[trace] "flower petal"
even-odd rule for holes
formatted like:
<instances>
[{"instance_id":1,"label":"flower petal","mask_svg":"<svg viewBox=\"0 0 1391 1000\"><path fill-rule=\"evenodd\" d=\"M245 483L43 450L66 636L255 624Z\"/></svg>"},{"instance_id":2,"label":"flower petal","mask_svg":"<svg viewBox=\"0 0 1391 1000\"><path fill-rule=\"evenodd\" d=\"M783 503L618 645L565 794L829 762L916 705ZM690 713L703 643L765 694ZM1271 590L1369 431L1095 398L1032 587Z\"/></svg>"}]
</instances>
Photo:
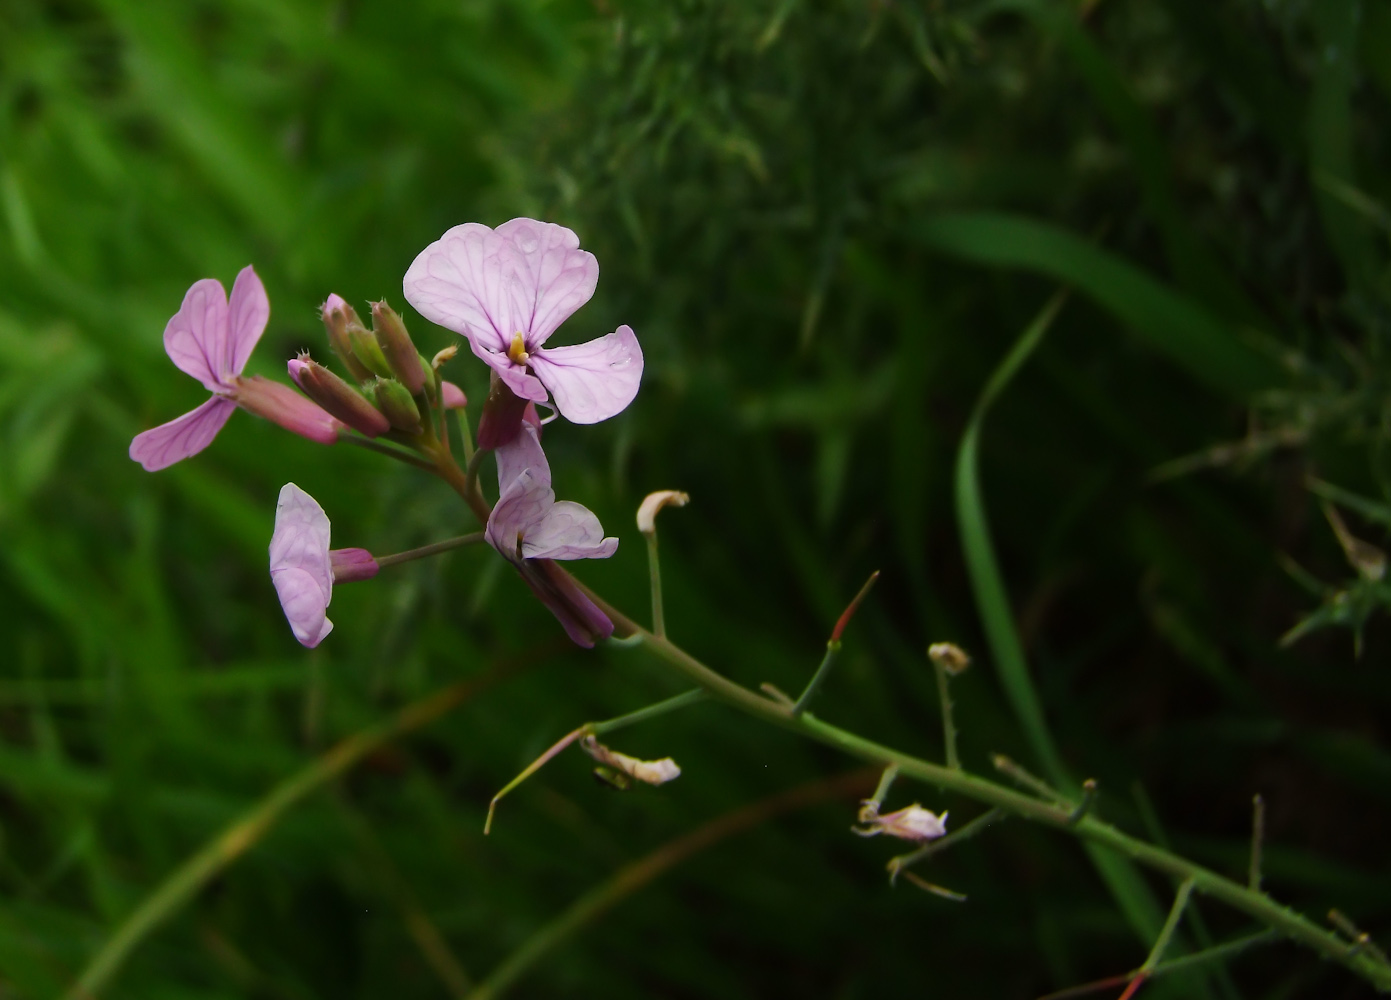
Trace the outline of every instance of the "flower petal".
<instances>
[{"instance_id":1,"label":"flower petal","mask_svg":"<svg viewBox=\"0 0 1391 1000\"><path fill-rule=\"evenodd\" d=\"M528 559L543 558L562 560L585 558L607 558L613 555L619 545L616 537L604 538L602 525L596 515L581 504L571 501L560 501L553 504L540 519L534 522L524 534L522 554Z\"/></svg>"},{"instance_id":2,"label":"flower petal","mask_svg":"<svg viewBox=\"0 0 1391 1000\"><path fill-rule=\"evenodd\" d=\"M522 472L530 470L537 481L549 487L552 481L549 465L539 440L539 428L534 408L529 408L523 412L520 431L513 440L496 448L496 456L500 495L504 494Z\"/></svg>"},{"instance_id":3,"label":"flower petal","mask_svg":"<svg viewBox=\"0 0 1391 1000\"><path fill-rule=\"evenodd\" d=\"M211 443L236 407L232 401L219 396L214 396L197 408L171 421L137 435L130 444L129 455L148 471L157 471L200 452Z\"/></svg>"},{"instance_id":4,"label":"flower petal","mask_svg":"<svg viewBox=\"0 0 1391 1000\"><path fill-rule=\"evenodd\" d=\"M489 517L485 532L486 540L503 556L514 562L526 557L525 541L534 525L541 521L555 502L548 475L544 481L533 469L526 469L520 473L503 492ZM521 539L522 553L518 554L519 538Z\"/></svg>"},{"instance_id":5,"label":"flower petal","mask_svg":"<svg viewBox=\"0 0 1391 1000\"><path fill-rule=\"evenodd\" d=\"M563 322L592 297L598 279L598 264L593 254L579 249L579 238L568 228L527 218L516 218L498 227L496 234L504 238L512 256L513 276L507 287L513 297L512 315L522 322L514 329L524 334L528 349L539 347Z\"/></svg>"},{"instance_id":6,"label":"flower petal","mask_svg":"<svg viewBox=\"0 0 1391 1000\"><path fill-rule=\"evenodd\" d=\"M330 602L333 578L331 558L329 554L330 534L330 521L320 505L308 494L292 482L282 487L278 499L273 536L269 546L270 568L273 577L279 571L290 569L302 571L316 584L325 609Z\"/></svg>"},{"instance_id":7,"label":"flower petal","mask_svg":"<svg viewBox=\"0 0 1391 1000\"><path fill-rule=\"evenodd\" d=\"M539 379L550 391L561 414L574 423L588 424L604 420L622 411L636 396L643 371L643 356L636 337L631 328L625 325L613 333L581 345L539 350L530 357L530 364Z\"/></svg>"},{"instance_id":8,"label":"flower petal","mask_svg":"<svg viewBox=\"0 0 1391 1000\"><path fill-rule=\"evenodd\" d=\"M263 285L252 266L248 265L240 271L234 283L229 302L228 345L228 375L238 375L243 371L251 353L263 333L268 321L270 310L268 299Z\"/></svg>"},{"instance_id":9,"label":"flower petal","mask_svg":"<svg viewBox=\"0 0 1391 1000\"><path fill-rule=\"evenodd\" d=\"M519 398L537 402L545 402L549 399L545 387L539 379L524 367L514 364L505 353L492 351L482 346L475 340L470 340L470 346L476 356L490 366L502 378Z\"/></svg>"},{"instance_id":10,"label":"flower petal","mask_svg":"<svg viewBox=\"0 0 1391 1000\"><path fill-rule=\"evenodd\" d=\"M271 576L287 619L297 640L308 648L316 647L331 631L334 625L326 618L327 597L311 574L301 569L289 567L271 571Z\"/></svg>"},{"instance_id":11,"label":"flower petal","mask_svg":"<svg viewBox=\"0 0 1391 1000\"><path fill-rule=\"evenodd\" d=\"M403 290L407 301L428 320L459 333L487 349L505 351L513 332L517 332L505 286L509 279L511 264L498 236L488 227L475 223L467 223L452 228L415 257L403 280Z\"/></svg>"},{"instance_id":12,"label":"flower petal","mask_svg":"<svg viewBox=\"0 0 1391 1000\"><path fill-rule=\"evenodd\" d=\"M179 310L167 323L163 336L166 352L177 367L198 380L211 392L216 392L226 387L226 378L236 373L229 370L230 351L229 346L228 306L224 288L215 278L198 280L187 291Z\"/></svg>"}]
</instances>

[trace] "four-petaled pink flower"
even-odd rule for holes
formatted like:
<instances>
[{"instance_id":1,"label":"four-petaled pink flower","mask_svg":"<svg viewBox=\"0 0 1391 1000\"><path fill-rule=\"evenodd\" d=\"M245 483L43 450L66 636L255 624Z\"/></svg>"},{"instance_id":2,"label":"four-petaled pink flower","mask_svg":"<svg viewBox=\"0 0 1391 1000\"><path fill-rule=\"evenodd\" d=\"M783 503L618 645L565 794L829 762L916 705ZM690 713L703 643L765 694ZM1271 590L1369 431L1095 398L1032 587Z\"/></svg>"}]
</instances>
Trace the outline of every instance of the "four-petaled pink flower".
<instances>
[{"instance_id":1,"label":"four-petaled pink flower","mask_svg":"<svg viewBox=\"0 0 1391 1000\"><path fill-rule=\"evenodd\" d=\"M622 411L636 395L643 370L643 355L631 327L622 325L615 332L581 345L555 348L542 347L559 325L592 297L599 269L593 254L580 249L577 234L559 225L518 217L494 229L472 222L454 227L418 255L404 278L404 296L425 318L465 336L475 354L492 367L520 399L545 403L548 388L560 413L572 422L585 424L601 421Z\"/></svg>"},{"instance_id":2,"label":"four-petaled pink flower","mask_svg":"<svg viewBox=\"0 0 1391 1000\"><path fill-rule=\"evenodd\" d=\"M356 548L330 550L330 521L320 505L307 493L291 482L283 487L278 498L273 536L269 547L270 573L284 611L297 640L307 647L314 648L332 631L333 624L326 616L334 582L347 582L371 578L378 570L378 563L367 550Z\"/></svg>"},{"instance_id":3,"label":"four-petaled pink flower","mask_svg":"<svg viewBox=\"0 0 1391 1000\"><path fill-rule=\"evenodd\" d=\"M237 405L307 438L327 445L336 441L341 424L311 401L282 384L256 376L248 378L241 374L269 319L269 304L263 285L250 265L237 275L230 301L217 279L203 279L191 285L178 312L170 320L164 332L164 348L176 366L199 381L213 394L211 399L185 415L134 437L129 450L130 457L149 471L159 470L200 452L211 443Z\"/></svg>"},{"instance_id":4,"label":"four-petaled pink flower","mask_svg":"<svg viewBox=\"0 0 1391 1000\"><path fill-rule=\"evenodd\" d=\"M514 564L538 598L552 611L575 643L588 647L613 633L613 623L554 561L584 558L607 558L617 550L618 538L604 536L598 517L579 503L555 500L549 466L539 441L539 425L534 409L529 406L519 434L509 443L496 449L500 496L487 522L485 537L496 550Z\"/></svg>"}]
</instances>

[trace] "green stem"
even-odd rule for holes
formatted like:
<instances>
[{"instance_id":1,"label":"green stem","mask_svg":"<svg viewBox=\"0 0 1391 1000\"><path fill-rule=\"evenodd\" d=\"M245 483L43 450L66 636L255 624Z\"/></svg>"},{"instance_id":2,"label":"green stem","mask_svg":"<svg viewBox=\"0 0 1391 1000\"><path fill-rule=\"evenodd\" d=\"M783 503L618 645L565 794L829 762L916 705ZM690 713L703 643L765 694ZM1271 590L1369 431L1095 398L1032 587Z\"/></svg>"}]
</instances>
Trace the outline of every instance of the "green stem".
<instances>
[{"instance_id":1,"label":"green stem","mask_svg":"<svg viewBox=\"0 0 1391 1000\"><path fill-rule=\"evenodd\" d=\"M945 759L947 766L953 769L960 769L957 745L957 732L954 722L953 705L950 698L949 685L950 676L945 666L941 662L934 661L940 699L945 748Z\"/></svg>"},{"instance_id":2,"label":"green stem","mask_svg":"<svg viewBox=\"0 0 1391 1000\"><path fill-rule=\"evenodd\" d=\"M1167 919L1150 953L1140 971L1145 976L1150 975L1162 959L1187 906L1195 885L1195 878L1191 875L1181 883L1177 891Z\"/></svg>"},{"instance_id":3,"label":"green stem","mask_svg":"<svg viewBox=\"0 0 1391 1000\"><path fill-rule=\"evenodd\" d=\"M353 433L339 431L338 442L352 445L387 456L410 465L429 471L435 471L436 466L402 449Z\"/></svg>"},{"instance_id":4,"label":"green stem","mask_svg":"<svg viewBox=\"0 0 1391 1000\"><path fill-rule=\"evenodd\" d=\"M434 555L461 547L482 542L485 538L484 532L475 532L397 553L375 558L378 566L382 568Z\"/></svg>"},{"instance_id":5,"label":"green stem","mask_svg":"<svg viewBox=\"0 0 1391 1000\"><path fill-rule=\"evenodd\" d=\"M652 617L654 634L665 637L666 633L662 587L657 538L655 530L646 534L649 571Z\"/></svg>"},{"instance_id":6,"label":"green stem","mask_svg":"<svg viewBox=\"0 0 1391 1000\"><path fill-rule=\"evenodd\" d=\"M637 636L652 655L705 690L711 697L744 713L883 767L897 765L901 773L1041 824L1076 835L1083 841L1104 847L1139 864L1179 880L1192 879L1194 890L1228 905L1364 977L1380 990L1391 991L1391 967L1359 948L1347 944L1298 913L1262 894L1171 852L1124 833L1090 814L1071 825L1073 809L1069 804L1047 802L1010 789L973 774L924 761L828 724L808 712L794 717L790 707L760 695L724 677L667 640L647 632L626 616L590 592L615 624L618 636Z\"/></svg>"},{"instance_id":7,"label":"green stem","mask_svg":"<svg viewBox=\"0 0 1391 1000\"><path fill-rule=\"evenodd\" d=\"M825 654L816 671L791 709L793 716L799 716L805 712L806 707L815 696L829 674L836 658L841 648L841 643L835 639L828 641Z\"/></svg>"},{"instance_id":8,"label":"green stem","mask_svg":"<svg viewBox=\"0 0 1391 1000\"><path fill-rule=\"evenodd\" d=\"M627 714L583 727L586 731L595 735L600 735L633 725L705 700L709 697L703 689L694 689L665 700Z\"/></svg>"}]
</instances>

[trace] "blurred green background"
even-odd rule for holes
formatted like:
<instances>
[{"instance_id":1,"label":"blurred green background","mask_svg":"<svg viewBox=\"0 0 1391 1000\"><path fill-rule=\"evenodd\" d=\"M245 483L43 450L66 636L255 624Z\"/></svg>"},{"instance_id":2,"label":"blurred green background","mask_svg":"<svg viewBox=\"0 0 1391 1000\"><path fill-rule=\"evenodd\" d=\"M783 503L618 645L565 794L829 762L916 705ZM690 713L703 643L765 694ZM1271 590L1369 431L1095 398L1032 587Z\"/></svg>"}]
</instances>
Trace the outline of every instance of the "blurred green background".
<instances>
[{"instance_id":1,"label":"blurred green background","mask_svg":"<svg viewBox=\"0 0 1391 1000\"><path fill-rule=\"evenodd\" d=\"M839 611L872 569L884 572L816 709L825 718L921 756L940 757L940 723L926 643L953 638L978 656L955 690L965 766L987 772L993 751L1037 767L986 649L953 514L953 456L983 384L1038 309L1061 286L1073 292L1048 338L988 416L982 441L982 488L1013 609L1051 729L1072 772L1099 779L1105 817L1238 878L1245 869L1252 793L1268 802L1267 888L1318 919L1336 905L1373 934L1391 931L1391 671L1375 557L1359 577L1309 486L1335 498L1352 535L1380 546L1391 523L1391 270L1391 4L1384 0L592 0L5 0L0 17L0 998L60 997L116 930L179 865L335 744L444 687L506 664L518 669L431 725L377 747L258 826L203 890L138 941L101 996L136 998L457 997L627 864L754 802L774 805L596 916L530 968L513 994L540 997L1030 997L1138 966L1146 952L1074 841L1014 820L932 862L922 874L970 898L957 904L884 878L893 845L850 835L856 791L822 785L796 810L774 796L854 771L857 764L708 704L614 735L615 748L684 766L674 785L613 794L571 750L506 801L487 840L480 831L490 796L563 732L676 693L680 683L637 654L577 651L491 550L466 550L337 591L333 635L312 653L294 643L266 573L276 491L294 480L329 510L336 542L389 553L473 528L444 484L361 451L305 443L241 413L197 459L148 475L125 455L130 438L204 398L162 353L161 331L190 283L253 263L269 289L273 317L251 367L276 378L297 348L328 356L316 310L328 292L401 306L400 279L415 254L452 224L529 215L570 225L602 265L598 294L556 337L573 344L630 323L647 354L643 392L622 416L592 428L556 423L546 435L560 495L589 504L623 545L579 576L646 622L646 559L631 517L648 490L680 487L694 500L660 522L671 636L733 679L800 690ZM1283 944L1244 956L1191 989L1221 998L1370 996L1343 970ZM981 809L928 788L898 788L890 806L918 800L963 822ZM465 354L445 371L481 402L483 368ZM426 354L458 339L405 312ZM1245 929L1228 911L1199 904L1214 938Z\"/></svg>"}]
</instances>

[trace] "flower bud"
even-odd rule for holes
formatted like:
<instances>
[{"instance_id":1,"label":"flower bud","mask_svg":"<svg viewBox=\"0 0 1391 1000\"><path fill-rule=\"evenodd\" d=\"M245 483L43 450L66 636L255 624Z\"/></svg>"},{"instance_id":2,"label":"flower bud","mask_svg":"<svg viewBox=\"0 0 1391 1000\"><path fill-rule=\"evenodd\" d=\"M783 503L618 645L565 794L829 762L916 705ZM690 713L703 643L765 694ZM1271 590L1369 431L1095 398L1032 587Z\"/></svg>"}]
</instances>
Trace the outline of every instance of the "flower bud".
<instances>
[{"instance_id":1,"label":"flower bud","mask_svg":"<svg viewBox=\"0 0 1391 1000\"><path fill-rule=\"evenodd\" d=\"M369 380L373 375L353 354L348 332L351 327L362 328L362 324L354 310L339 295L331 294L322 306L322 315L331 348L347 369L355 381L359 383Z\"/></svg>"},{"instance_id":2,"label":"flower bud","mask_svg":"<svg viewBox=\"0 0 1391 1000\"><path fill-rule=\"evenodd\" d=\"M288 363L289 373L299 387L326 411L350 427L369 437L376 437L386 433L390 428L387 418L350 385L328 369L303 354Z\"/></svg>"},{"instance_id":3,"label":"flower bud","mask_svg":"<svg viewBox=\"0 0 1391 1000\"><path fill-rule=\"evenodd\" d=\"M360 324L350 322L347 326L347 334L352 354L361 367L367 369L367 374L363 381L369 381L373 375L382 378L393 378L393 373L381 348L372 332Z\"/></svg>"},{"instance_id":4,"label":"flower bud","mask_svg":"<svg viewBox=\"0 0 1391 1000\"><path fill-rule=\"evenodd\" d=\"M376 339L393 374L412 396L420 394L425 387L427 366L423 362L409 336L401 317L383 301L372 303L373 329Z\"/></svg>"},{"instance_id":5,"label":"flower bud","mask_svg":"<svg viewBox=\"0 0 1391 1000\"><path fill-rule=\"evenodd\" d=\"M394 429L412 434L419 434L422 430L420 412L410 392L398 381L388 378L381 378L372 383L372 392L378 407Z\"/></svg>"},{"instance_id":6,"label":"flower bud","mask_svg":"<svg viewBox=\"0 0 1391 1000\"><path fill-rule=\"evenodd\" d=\"M442 407L447 410L464 408L467 404L467 398L461 389L452 382L441 380L440 393Z\"/></svg>"}]
</instances>

